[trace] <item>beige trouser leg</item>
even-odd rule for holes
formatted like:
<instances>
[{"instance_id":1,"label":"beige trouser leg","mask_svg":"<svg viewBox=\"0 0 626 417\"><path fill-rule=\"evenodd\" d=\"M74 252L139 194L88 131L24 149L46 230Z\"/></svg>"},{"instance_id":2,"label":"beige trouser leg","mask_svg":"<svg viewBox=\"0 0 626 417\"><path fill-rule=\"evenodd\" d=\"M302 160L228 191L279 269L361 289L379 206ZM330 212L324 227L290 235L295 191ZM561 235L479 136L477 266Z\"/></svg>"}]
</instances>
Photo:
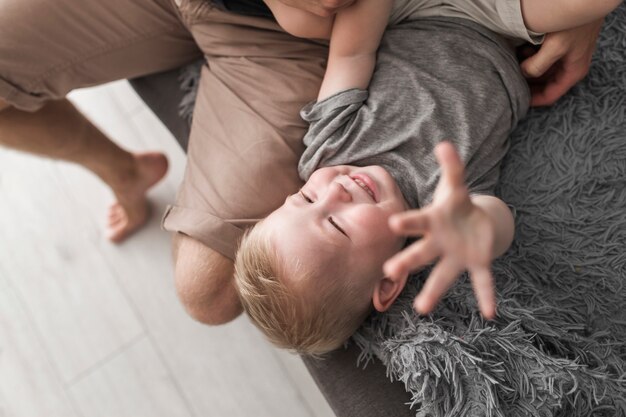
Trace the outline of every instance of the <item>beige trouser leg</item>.
<instances>
[{"instance_id":1,"label":"beige trouser leg","mask_svg":"<svg viewBox=\"0 0 626 417\"><path fill-rule=\"evenodd\" d=\"M168 166L164 156L156 153L134 155L120 148L88 121L64 96L74 89L176 68L199 57L200 53L191 35L181 22L176 8L172 0L135 1L119 0L59 0L52 2L40 0L1 0L0 5L0 99L13 106L0 112L0 145L43 156L77 163L94 172L112 188L117 200L111 208L109 219L109 239L119 241L146 222L148 211L144 192L162 177Z\"/></svg>"},{"instance_id":2,"label":"beige trouser leg","mask_svg":"<svg viewBox=\"0 0 626 417\"><path fill-rule=\"evenodd\" d=\"M175 68L201 56L191 35L181 22L175 4L170 0L160 0L132 2L125 0L60 0L53 2L37 0L2 0L0 6L0 109L8 103L13 107L0 112L0 144L19 150L78 163L91 170L113 187L120 178L126 177L134 169L132 155L116 145L92 124L64 97L73 89Z\"/></svg>"}]
</instances>

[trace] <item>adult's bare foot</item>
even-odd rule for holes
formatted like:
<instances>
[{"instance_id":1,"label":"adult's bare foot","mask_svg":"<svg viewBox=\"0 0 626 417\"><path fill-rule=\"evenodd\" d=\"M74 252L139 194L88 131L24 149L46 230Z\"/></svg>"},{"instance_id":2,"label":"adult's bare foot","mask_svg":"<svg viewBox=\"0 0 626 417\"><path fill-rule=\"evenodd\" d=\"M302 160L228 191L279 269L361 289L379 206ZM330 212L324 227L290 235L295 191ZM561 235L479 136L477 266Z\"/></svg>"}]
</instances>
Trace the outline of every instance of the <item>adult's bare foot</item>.
<instances>
[{"instance_id":1,"label":"adult's bare foot","mask_svg":"<svg viewBox=\"0 0 626 417\"><path fill-rule=\"evenodd\" d=\"M113 242L119 243L143 226L149 218L150 208L146 195L147 190L163 178L168 168L168 162L165 156L160 153L153 152L132 155L135 161L136 170L132 175L123 179L119 184L112 187L117 200L109 209L108 219L107 238Z\"/></svg>"}]
</instances>

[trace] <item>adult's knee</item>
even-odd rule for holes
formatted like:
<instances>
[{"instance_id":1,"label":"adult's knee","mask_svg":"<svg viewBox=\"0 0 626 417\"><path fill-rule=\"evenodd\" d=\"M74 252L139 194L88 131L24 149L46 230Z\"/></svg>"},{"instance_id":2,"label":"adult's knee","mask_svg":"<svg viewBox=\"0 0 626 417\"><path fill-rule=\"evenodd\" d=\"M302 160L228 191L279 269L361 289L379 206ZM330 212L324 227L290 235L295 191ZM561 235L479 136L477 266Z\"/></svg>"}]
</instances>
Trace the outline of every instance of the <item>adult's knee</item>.
<instances>
[{"instance_id":1,"label":"adult's knee","mask_svg":"<svg viewBox=\"0 0 626 417\"><path fill-rule=\"evenodd\" d=\"M181 302L190 316L199 322L210 325L220 325L231 321L240 315L242 310L235 285L233 275L234 268L232 261L192 238L177 233L174 237L175 283L178 296Z\"/></svg>"}]
</instances>

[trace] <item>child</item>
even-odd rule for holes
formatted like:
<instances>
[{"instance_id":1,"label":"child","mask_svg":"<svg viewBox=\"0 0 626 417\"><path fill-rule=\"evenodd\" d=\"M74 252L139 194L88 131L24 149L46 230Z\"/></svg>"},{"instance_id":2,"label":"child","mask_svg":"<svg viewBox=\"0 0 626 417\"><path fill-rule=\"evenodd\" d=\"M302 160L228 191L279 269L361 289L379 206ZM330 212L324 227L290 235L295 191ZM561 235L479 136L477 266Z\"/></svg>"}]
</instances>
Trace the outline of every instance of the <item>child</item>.
<instances>
[{"instance_id":1,"label":"child","mask_svg":"<svg viewBox=\"0 0 626 417\"><path fill-rule=\"evenodd\" d=\"M416 308L427 313L462 271L469 268L483 316L490 318L495 315L494 289L489 269L491 260L506 251L513 237L513 219L507 205L493 195L501 161L507 150L509 133L527 111L530 95L509 42L477 22L470 12L461 7L429 12L432 16L408 21L388 29L379 48L376 69L370 84L353 85L345 74L359 70L347 64L328 67L324 83L332 76L328 97L306 107L301 115L312 124L304 140L306 147L298 168L306 185L244 236L236 260L236 280L244 309L273 343L306 354L322 354L340 346L372 310L386 311L404 287L410 269L438 261L417 300ZM486 13L486 2L456 2L463 6L481 4L485 16L506 16L509 27L559 30L566 27L560 20L528 10L532 2L499 1ZM419 206L391 222L395 230L423 237L385 265L385 261L402 249L406 241L388 229L391 216ZM414 98L413 108L401 108L397 96L406 94ZM562 12L569 16L575 16L588 5L583 2ZM342 16L349 8L340 12L333 27L333 39ZM505 15L504 10L517 10L517 15ZM446 138L454 142L456 148L442 142ZM435 150L442 174L433 156ZM598 13L589 13L589 19L596 18ZM332 61L334 39L330 40ZM523 14L532 21L524 23Z\"/></svg>"}]
</instances>

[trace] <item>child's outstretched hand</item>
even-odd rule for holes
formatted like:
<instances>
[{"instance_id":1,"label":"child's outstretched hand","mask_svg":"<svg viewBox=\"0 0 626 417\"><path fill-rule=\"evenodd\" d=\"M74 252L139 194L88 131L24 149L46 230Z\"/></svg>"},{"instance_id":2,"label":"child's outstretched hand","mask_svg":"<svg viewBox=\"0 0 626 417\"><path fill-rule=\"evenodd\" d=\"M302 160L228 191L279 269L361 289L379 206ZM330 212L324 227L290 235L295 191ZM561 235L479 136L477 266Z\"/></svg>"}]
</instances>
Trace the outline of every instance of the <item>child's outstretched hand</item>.
<instances>
[{"instance_id":1,"label":"child's outstretched hand","mask_svg":"<svg viewBox=\"0 0 626 417\"><path fill-rule=\"evenodd\" d=\"M384 266L384 272L389 276L397 276L423 267L440 258L414 302L414 308L421 314L428 314L465 269L469 272L481 312L485 318L492 319L495 315L495 294L492 275L490 269L493 252L495 231L493 221L483 209L472 202L464 182L464 166L452 143L442 142L435 149L435 154L440 165L442 174L431 204L418 210L411 210L391 217L389 223L392 230L399 235L412 236L421 236L421 239L387 261Z\"/></svg>"}]
</instances>

